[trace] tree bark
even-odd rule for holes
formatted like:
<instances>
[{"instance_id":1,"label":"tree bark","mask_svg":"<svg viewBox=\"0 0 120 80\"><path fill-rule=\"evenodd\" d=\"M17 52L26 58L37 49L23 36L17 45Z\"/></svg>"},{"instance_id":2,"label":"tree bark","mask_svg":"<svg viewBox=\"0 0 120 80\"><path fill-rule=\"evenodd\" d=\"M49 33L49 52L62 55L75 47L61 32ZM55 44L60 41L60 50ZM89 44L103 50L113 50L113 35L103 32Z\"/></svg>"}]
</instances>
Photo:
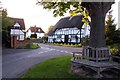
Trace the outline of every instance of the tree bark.
<instances>
[{"instance_id":1,"label":"tree bark","mask_svg":"<svg viewBox=\"0 0 120 80\"><path fill-rule=\"evenodd\" d=\"M90 46L95 48L96 46L96 48L105 47L106 46L105 35L105 18L106 14L108 11L109 9L110 11L111 5L115 2L90 2L92 3L88 2L86 3L82 3L82 6L86 8L89 12L89 14L91 18L91 23L90 27L91 25L90 36Z\"/></svg>"},{"instance_id":2,"label":"tree bark","mask_svg":"<svg viewBox=\"0 0 120 80\"><path fill-rule=\"evenodd\" d=\"M105 15L103 9L102 11L102 7L97 7L99 8L95 11L96 12L92 14L91 17L91 24L90 37L90 46L93 47L98 47L96 48L101 47L105 47L105 30L104 32L105 28Z\"/></svg>"}]
</instances>

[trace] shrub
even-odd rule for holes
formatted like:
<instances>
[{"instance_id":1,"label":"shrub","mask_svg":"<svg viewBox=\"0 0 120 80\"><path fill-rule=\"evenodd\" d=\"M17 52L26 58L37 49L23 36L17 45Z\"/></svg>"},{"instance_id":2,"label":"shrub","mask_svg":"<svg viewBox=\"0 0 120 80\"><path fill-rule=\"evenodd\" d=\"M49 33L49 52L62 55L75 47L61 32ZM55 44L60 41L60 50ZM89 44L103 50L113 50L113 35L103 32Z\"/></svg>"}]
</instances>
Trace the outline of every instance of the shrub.
<instances>
[{"instance_id":1,"label":"shrub","mask_svg":"<svg viewBox=\"0 0 120 80\"><path fill-rule=\"evenodd\" d=\"M38 44L27 44L25 47L24 45L24 49L36 49L40 47Z\"/></svg>"},{"instance_id":2,"label":"shrub","mask_svg":"<svg viewBox=\"0 0 120 80\"><path fill-rule=\"evenodd\" d=\"M110 48L111 55L111 59L116 62L120 63L120 46L118 42L117 44L113 44L109 46Z\"/></svg>"},{"instance_id":3,"label":"shrub","mask_svg":"<svg viewBox=\"0 0 120 80\"><path fill-rule=\"evenodd\" d=\"M117 53L120 54L120 45L118 44L113 44L108 47L110 47L110 51L112 55L117 54Z\"/></svg>"},{"instance_id":4,"label":"shrub","mask_svg":"<svg viewBox=\"0 0 120 80\"><path fill-rule=\"evenodd\" d=\"M119 49L117 48L111 48L110 51L112 55L118 53L119 51Z\"/></svg>"},{"instance_id":5,"label":"shrub","mask_svg":"<svg viewBox=\"0 0 120 80\"><path fill-rule=\"evenodd\" d=\"M81 40L82 45L86 46L89 45L89 41L90 39L87 35L85 38L84 36Z\"/></svg>"},{"instance_id":6,"label":"shrub","mask_svg":"<svg viewBox=\"0 0 120 80\"><path fill-rule=\"evenodd\" d=\"M31 36L29 37L33 38L37 38L37 34L31 34Z\"/></svg>"}]
</instances>

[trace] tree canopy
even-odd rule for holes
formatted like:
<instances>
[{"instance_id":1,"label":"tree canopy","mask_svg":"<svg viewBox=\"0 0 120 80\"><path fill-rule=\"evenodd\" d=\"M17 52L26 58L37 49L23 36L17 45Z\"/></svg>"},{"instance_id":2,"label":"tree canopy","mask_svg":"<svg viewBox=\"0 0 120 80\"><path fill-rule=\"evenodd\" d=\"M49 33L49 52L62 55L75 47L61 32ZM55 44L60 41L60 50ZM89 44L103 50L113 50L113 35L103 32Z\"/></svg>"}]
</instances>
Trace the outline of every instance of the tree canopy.
<instances>
[{"instance_id":1,"label":"tree canopy","mask_svg":"<svg viewBox=\"0 0 120 80\"><path fill-rule=\"evenodd\" d=\"M52 30L54 27L52 24L51 26L49 26L47 33L48 35L48 32Z\"/></svg>"},{"instance_id":2,"label":"tree canopy","mask_svg":"<svg viewBox=\"0 0 120 80\"><path fill-rule=\"evenodd\" d=\"M6 32L9 27L7 26L10 26L14 24L14 20L13 22L7 15L9 15L7 13L7 9L3 9L2 12L2 30L6 30Z\"/></svg>"},{"instance_id":3,"label":"tree canopy","mask_svg":"<svg viewBox=\"0 0 120 80\"><path fill-rule=\"evenodd\" d=\"M14 23L15 22L11 20L7 15L7 11L8 10L4 9L2 11L2 41L3 47L5 45L9 45L10 43L9 44L10 40L10 29L11 27Z\"/></svg>"},{"instance_id":4,"label":"tree canopy","mask_svg":"<svg viewBox=\"0 0 120 80\"><path fill-rule=\"evenodd\" d=\"M82 14L83 16L83 20L81 20L85 23L87 23L86 17L87 19L88 17L88 12L85 8L80 5L82 3L78 2L43 2L45 1L41 2L37 1L39 2L36 4L42 5L44 9L52 10L53 12L53 16L55 17L60 16L64 16L64 13L68 13L72 16L76 16L78 14Z\"/></svg>"},{"instance_id":5,"label":"tree canopy","mask_svg":"<svg viewBox=\"0 0 120 80\"><path fill-rule=\"evenodd\" d=\"M120 31L118 30L116 30L116 24L114 22L115 19L113 19L112 11L114 11L112 10L110 11L109 12L109 16L108 14L105 28L106 44L107 42L107 44L120 43L119 39L120 41Z\"/></svg>"}]
</instances>

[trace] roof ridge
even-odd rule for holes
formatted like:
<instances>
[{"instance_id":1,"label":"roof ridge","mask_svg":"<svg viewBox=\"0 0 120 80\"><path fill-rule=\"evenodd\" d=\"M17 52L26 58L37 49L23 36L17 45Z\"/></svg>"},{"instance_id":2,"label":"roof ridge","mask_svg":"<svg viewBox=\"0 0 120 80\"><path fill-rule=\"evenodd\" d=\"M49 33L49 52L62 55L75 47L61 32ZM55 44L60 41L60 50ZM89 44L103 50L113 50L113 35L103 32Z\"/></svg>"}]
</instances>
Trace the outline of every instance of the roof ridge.
<instances>
[{"instance_id":1,"label":"roof ridge","mask_svg":"<svg viewBox=\"0 0 120 80\"><path fill-rule=\"evenodd\" d=\"M23 19L24 21L24 18L20 18L10 17L8 18L19 19Z\"/></svg>"}]
</instances>

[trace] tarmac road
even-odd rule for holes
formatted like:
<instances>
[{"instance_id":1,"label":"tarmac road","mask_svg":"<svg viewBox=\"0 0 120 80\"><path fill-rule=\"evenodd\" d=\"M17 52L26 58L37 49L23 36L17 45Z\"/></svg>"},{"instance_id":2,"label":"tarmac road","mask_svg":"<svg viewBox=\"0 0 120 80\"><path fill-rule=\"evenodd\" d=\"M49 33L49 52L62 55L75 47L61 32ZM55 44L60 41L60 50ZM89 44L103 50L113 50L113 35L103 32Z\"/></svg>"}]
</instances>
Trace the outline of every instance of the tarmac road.
<instances>
[{"instance_id":1,"label":"tarmac road","mask_svg":"<svg viewBox=\"0 0 120 80\"><path fill-rule=\"evenodd\" d=\"M44 44L40 44L41 48L35 49L3 49L2 56L2 77L5 78L16 78L18 77L27 70L31 67L38 63L42 62L50 58L53 58L58 56L62 56L71 55L72 57L72 52L81 52L82 50L82 48L73 48L69 47L57 46L48 45Z\"/></svg>"}]
</instances>

